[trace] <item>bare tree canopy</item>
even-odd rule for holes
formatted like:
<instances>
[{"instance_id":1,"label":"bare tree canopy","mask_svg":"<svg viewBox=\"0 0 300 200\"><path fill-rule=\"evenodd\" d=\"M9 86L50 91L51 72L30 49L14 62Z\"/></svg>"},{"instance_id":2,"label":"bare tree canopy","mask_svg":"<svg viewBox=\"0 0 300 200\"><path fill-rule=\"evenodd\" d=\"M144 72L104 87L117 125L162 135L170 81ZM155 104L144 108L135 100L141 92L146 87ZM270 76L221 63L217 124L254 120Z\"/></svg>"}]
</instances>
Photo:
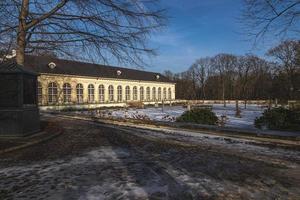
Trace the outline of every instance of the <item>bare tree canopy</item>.
<instances>
[{"instance_id":1,"label":"bare tree canopy","mask_svg":"<svg viewBox=\"0 0 300 200\"><path fill-rule=\"evenodd\" d=\"M298 41L294 41L288 40L286 41L285 41L273 48L268 51L268 55L273 57L279 62L278 67L278 71L282 71L286 74L287 84L288 89L290 98L293 98L300 88L297 79L299 79L300 67L298 62L299 56L300 46L300 42Z\"/></svg>"},{"instance_id":2,"label":"bare tree canopy","mask_svg":"<svg viewBox=\"0 0 300 200\"><path fill-rule=\"evenodd\" d=\"M95 59L105 61L111 58L115 58L118 62L133 63L138 65L142 63L142 55L147 54L154 54L153 49L147 47L147 39L150 34L164 25L165 19L163 10L158 7L159 0L37 0L1 0L0 5L0 31L1 45L6 47L11 46L17 49L17 61L20 65L24 63L24 57L25 53L54 52L63 56L70 56L87 55Z\"/></svg>"},{"instance_id":3,"label":"bare tree canopy","mask_svg":"<svg viewBox=\"0 0 300 200\"><path fill-rule=\"evenodd\" d=\"M255 38L255 42L261 39L268 34L274 35L280 37L288 36L286 34L295 35L299 36L300 30L300 0L244 0L245 5L241 22L245 25L247 34L252 38Z\"/></svg>"},{"instance_id":4,"label":"bare tree canopy","mask_svg":"<svg viewBox=\"0 0 300 200\"><path fill-rule=\"evenodd\" d=\"M277 99L284 103L288 100L300 100L300 42L296 40L286 40L268 50L267 54L271 58L271 62L258 56L251 54L242 55L226 54L227 53L218 54L212 57L206 57L198 59L185 71L180 73L174 74L165 72L172 80L176 82L176 99L213 99L232 100L237 99L244 100L246 106L248 100L255 99Z\"/></svg>"}]
</instances>

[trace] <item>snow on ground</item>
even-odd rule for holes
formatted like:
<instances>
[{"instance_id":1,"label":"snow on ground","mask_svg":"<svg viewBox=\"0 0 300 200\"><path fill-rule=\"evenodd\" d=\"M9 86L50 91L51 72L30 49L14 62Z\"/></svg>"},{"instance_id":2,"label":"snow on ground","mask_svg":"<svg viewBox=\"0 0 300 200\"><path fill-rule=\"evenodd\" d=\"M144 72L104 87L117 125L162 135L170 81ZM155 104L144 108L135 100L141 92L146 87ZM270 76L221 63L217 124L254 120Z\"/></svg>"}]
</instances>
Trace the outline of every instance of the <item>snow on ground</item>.
<instances>
[{"instance_id":1,"label":"snow on ground","mask_svg":"<svg viewBox=\"0 0 300 200\"><path fill-rule=\"evenodd\" d=\"M4 187L8 191L14 191L14 189L21 189L22 192L11 193L14 199L35 199L38 197L41 199L129 199L147 199L147 196L155 196L162 193L167 193L167 184L161 179L160 175L156 173L152 170L132 152L127 149L106 147L101 147L84 154L70 159L64 159L26 165L4 168L0 167L0 187ZM143 175L146 178L143 183L136 181L137 177L142 179Z\"/></svg>"},{"instance_id":2,"label":"snow on ground","mask_svg":"<svg viewBox=\"0 0 300 200\"><path fill-rule=\"evenodd\" d=\"M162 111L162 107L150 107L143 109L137 109L133 108L125 109L105 110L101 112L101 117L125 118L138 119L144 119L156 121L174 121L186 111L187 109L181 106L165 106ZM219 118L223 115L227 117L226 121L225 126L230 127L242 128L249 129L255 129L254 122L255 118L261 116L262 112L265 109L258 105L247 105L247 109L244 109L244 105L240 105L241 114L240 118L235 116L235 104L229 104L225 107L221 104L215 104L211 106L213 106L213 110Z\"/></svg>"},{"instance_id":3,"label":"snow on ground","mask_svg":"<svg viewBox=\"0 0 300 200\"><path fill-rule=\"evenodd\" d=\"M174 131L170 132L153 130L142 130L131 128L118 127L111 125L99 124L91 127L91 122L56 119L69 128L63 133L77 142L65 146L69 148L82 145L82 135L86 134L85 138L95 136L93 132L97 133L104 132L100 139L114 142L103 146L98 146L78 154L52 160L28 162L21 159L14 165L2 166L0 161L0 197L4 196L4 199L80 199L84 200L103 199L138 199L142 200L151 199L161 200L166 199L296 199L299 194L299 184L293 174L299 172L299 151L290 149L272 148L254 145L251 141L233 138L231 139L196 133L192 131ZM62 141L67 144L72 140L65 141L65 138L58 138L52 141L55 146L61 145ZM36 153L30 152L34 157Z\"/></svg>"},{"instance_id":4,"label":"snow on ground","mask_svg":"<svg viewBox=\"0 0 300 200\"><path fill-rule=\"evenodd\" d=\"M247 109L244 109L244 105L240 106L241 114L241 118L235 116L235 105L233 104L228 104L225 108L223 105L219 104L214 104L213 106L213 110L216 114L219 117L223 115L228 117L225 126L234 127L244 128L249 129L255 129L254 125L254 121L256 117L260 117L265 109L258 105L247 105Z\"/></svg>"}]
</instances>

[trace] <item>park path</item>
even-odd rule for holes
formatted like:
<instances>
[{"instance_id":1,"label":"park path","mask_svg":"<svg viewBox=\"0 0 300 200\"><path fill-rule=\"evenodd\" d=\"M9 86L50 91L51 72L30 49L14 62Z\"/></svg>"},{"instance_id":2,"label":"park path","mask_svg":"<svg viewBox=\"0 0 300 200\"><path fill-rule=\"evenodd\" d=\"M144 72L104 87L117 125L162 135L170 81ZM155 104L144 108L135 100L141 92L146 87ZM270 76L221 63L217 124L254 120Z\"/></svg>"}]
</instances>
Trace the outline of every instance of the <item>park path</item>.
<instances>
[{"instance_id":1,"label":"park path","mask_svg":"<svg viewBox=\"0 0 300 200\"><path fill-rule=\"evenodd\" d=\"M300 151L291 149L286 149L255 144L248 140L231 139L203 134L186 134L174 131L170 132L155 130L145 130L127 127L121 127L71 119L49 117L48 120L63 126L65 133L61 136L45 143L0 157L0 198L7 199L277 199L299 199L299 175Z\"/></svg>"}]
</instances>

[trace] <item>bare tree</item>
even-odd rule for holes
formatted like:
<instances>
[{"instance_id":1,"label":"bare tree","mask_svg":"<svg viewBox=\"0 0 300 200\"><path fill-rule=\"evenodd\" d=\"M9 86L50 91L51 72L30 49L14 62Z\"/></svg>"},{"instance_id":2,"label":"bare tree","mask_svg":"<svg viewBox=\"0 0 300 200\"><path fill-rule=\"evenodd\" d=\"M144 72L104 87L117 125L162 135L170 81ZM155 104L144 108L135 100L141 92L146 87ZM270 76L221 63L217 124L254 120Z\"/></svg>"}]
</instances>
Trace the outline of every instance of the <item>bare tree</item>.
<instances>
[{"instance_id":1,"label":"bare tree","mask_svg":"<svg viewBox=\"0 0 300 200\"><path fill-rule=\"evenodd\" d=\"M198 77L201 90L201 94L200 97L202 97L203 101L206 97L205 87L205 83L212 70L211 67L212 62L210 57L204 57L206 58L201 58L197 60L196 59L195 65L196 63L196 69L197 77Z\"/></svg>"},{"instance_id":2,"label":"bare tree","mask_svg":"<svg viewBox=\"0 0 300 200\"><path fill-rule=\"evenodd\" d=\"M170 70L166 70L163 72L164 76L166 76L169 80L173 80L174 79L174 75Z\"/></svg>"},{"instance_id":3,"label":"bare tree","mask_svg":"<svg viewBox=\"0 0 300 200\"><path fill-rule=\"evenodd\" d=\"M188 70L187 72L190 78L192 85L191 84L192 88L192 91L194 91L190 94L192 94L192 98L194 99L198 99L199 98L198 85L199 85L198 82L199 81L197 65L195 62Z\"/></svg>"},{"instance_id":4,"label":"bare tree","mask_svg":"<svg viewBox=\"0 0 300 200\"><path fill-rule=\"evenodd\" d=\"M277 46L269 50L267 54L274 57L279 63L278 67L279 65L278 71L283 71L286 75L287 83L290 93L289 91L289 95L290 99L295 97L295 93L300 89L297 83L297 79L300 77L296 75L300 72L300 67L297 62L298 60L298 54L300 47L300 42L298 41L293 41L289 40L283 42Z\"/></svg>"},{"instance_id":5,"label":"bare tree","mask_svg":"<svg viewBox=\"0 0 300 200\"><path fill-rule=\"evenodd\" d=\"M224 105L225 108L226 106L226 100L225 102L226 96L226 83L234 73L234 69L235 69L237 63L237 59L236 56L229 54L217 54L213 59L213 66L216 70L219 75L221 81L222 93L222 98Z\"/></svg>"},{"instance_id":6,"label":"bare tree","mask_svg":"<svg viewBox=\"0 0 300 200\"><path fill-rule=\"evenodd\" d=\"M56 0L1 0L0 7L0 29L1 45L4 46L9 42L11 37L15 39L14 46L17 50L17 54L16 59L18 64L24 64L24 55L27 53L32 53L44 51L54 51L60 55L65 56L78 56L78 52L82 53L81 58L87 55L105 61L112 57L116 58L119 62L128 62L136 64L141 64L144 52L148 55L154 55L153 49L147 47L147 37L154 31L159 29L165 22L163 9L159 9L158 0Z\"/></svg>"},{"instance_id":7,"label":"bare tree","mask_svg":"<svg viewBox=\"0 0 300 200\"><path fill-rule=\"evenodd\" d=\"M254 37L256 41L263 38L268 33L278 36L286 36L286 34L294 34L299 35L300 29L299 23L300 17L300 0L244 0L244 4L245 4L241 21L246 27L246 31L249 36Z\"/></svg>"},{"instance_id":8,"label":"bare tree","mask_svg":"<svg viewBox=\"0 0 300 200\"><path fill-rule=\"evenodd\" d=\"M246 110L247 101L249 97L250 87L251 82L254 78L254 70L260 67L261 67L262 62L263 60L253 55L245 55L247 56L242 56L238 58L238 63L236 69L238 77L236 84L236 87L238 91L236 95L240 96L238 97L244 99L244 107Z\"/></svg>"}]
</instances>

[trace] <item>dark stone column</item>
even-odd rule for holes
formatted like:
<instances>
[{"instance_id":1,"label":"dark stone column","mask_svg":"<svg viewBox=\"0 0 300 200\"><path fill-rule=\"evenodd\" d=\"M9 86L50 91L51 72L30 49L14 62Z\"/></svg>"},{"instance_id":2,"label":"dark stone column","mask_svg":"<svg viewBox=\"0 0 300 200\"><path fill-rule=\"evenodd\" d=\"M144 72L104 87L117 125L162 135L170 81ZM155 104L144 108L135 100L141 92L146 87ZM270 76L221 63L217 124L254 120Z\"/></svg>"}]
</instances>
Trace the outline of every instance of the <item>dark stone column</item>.
<instances>
[{"instance_id":1,"label":"dark stone column","mask_svg":"<svg viewBox=\"0 0 300 200\"><path fill-rule=\"evenodd\" d=\"M24 136L38 132L40 129L39 111L37 103L36 85L37 81L37 74L26 70L22 67L13 62L6 62L1 64L0 65L0 137L7 137Z\"/></svg>"}]
</instances>

